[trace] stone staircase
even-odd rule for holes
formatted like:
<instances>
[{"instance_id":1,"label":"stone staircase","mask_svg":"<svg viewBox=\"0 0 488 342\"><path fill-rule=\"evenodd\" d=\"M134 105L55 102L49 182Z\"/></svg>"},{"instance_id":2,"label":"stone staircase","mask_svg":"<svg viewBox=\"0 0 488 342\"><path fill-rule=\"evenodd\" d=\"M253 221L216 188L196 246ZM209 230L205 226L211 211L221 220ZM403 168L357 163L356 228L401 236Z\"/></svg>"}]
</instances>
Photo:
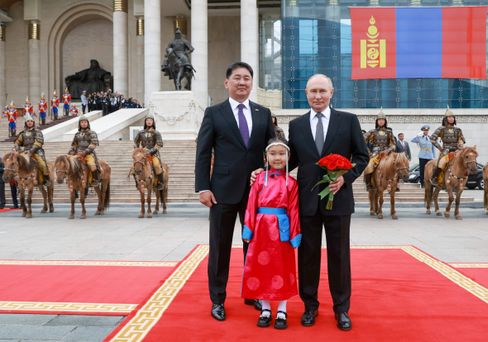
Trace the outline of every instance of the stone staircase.
<instances>
[{"instance_id":1,"label":"stone staircase","mask_svg":"<svg viewBox=\"0 0 488 342\"><path fill-rule=\"evenodd\" d=\"M164 147L160 152L164 162L168 163L170 174L168 198L170 202L198 202L198 195L194 191L195 141L164 141ZM97 150L98 157L107 161L112 166L111 203L139 203L139 194L134 185L132 178L127 178L131 164L132 141L113 141L103 140ZM396 194L396 202L401 203L423 203L423 189L419 188L418 184L402 183L400 192ZM44 144L48 162L54 161L57 156L64 154L69 150L69 142L51 142ZM354 184L355 201L359 203L368 203L368 196L361 176ZM69 193L65 184L55 184L55 192L54 199L55 203L69 203ZM6 120L0 120L0 141L4 140L8 136ZM0 142L0 151L1 156L12 148L12 142ZM86 202L91 203L96 203L96 193L91 189ZM40 191L34 191L34 203L39 203L41 199ZM441 192L440 201L446 201L447 196L446 192ZM11 203L8 186L6 186L7 204ZM389 204L389 195L385 191L385 204ZM472 201L475 199L464 196L463 201ZM19 128L23 127L23 121L21 118L18 123Z\"/></svg>"}]
</instances>

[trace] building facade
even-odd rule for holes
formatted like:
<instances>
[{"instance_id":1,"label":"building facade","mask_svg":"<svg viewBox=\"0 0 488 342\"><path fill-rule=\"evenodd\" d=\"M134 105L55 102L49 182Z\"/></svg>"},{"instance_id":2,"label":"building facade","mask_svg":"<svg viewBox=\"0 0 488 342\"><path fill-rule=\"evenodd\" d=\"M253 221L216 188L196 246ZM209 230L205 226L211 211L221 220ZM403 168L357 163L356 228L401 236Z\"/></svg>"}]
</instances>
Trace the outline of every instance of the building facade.
<instances>
[{"instance_id":1,"label":"building facade","mask_svg":"<svg viewBox=\"0 0 488 342\"><path fill-rule=\"evenodd\" d=\"M202 107L222 100L227 96L223 86L224 72L227 65L240 59L249 63L255 68L255 91L252 97L271 107L287 109L308 107L304 92L306 81L312 73L325 73L332 78L337 92L331 103L338 108L444 108L448 105L454 108L488 108L488 82L484 80L446 79L409 79L351 80L351 24L348 6L463 6L486 5L486 0L245 0L238 1L205 0L1 0L0 8L0 106L13 100L19 107L27 95L36 102L42 92L49 96L54 90L62 94L65 77L88 68L91 59L96 59L102 68L112 73L114 80L113 90L147 103L151 92L161 90L173 90L173 83L160 72L167 44L173 39L175 28L179 27L195 48L191 58L196 71L192 89Z\"/></svg>"}]
</instances>

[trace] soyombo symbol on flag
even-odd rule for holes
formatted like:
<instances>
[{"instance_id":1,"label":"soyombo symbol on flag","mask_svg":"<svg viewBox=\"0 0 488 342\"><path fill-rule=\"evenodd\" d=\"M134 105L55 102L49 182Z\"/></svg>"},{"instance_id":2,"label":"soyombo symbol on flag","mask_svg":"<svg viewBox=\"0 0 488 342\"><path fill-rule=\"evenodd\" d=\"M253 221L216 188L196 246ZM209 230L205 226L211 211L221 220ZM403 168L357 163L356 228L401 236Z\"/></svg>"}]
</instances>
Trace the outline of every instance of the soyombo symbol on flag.
<instances>
[{"instance_id":1,"label":"soyombo symbol on flag","mask_svg":"<svg viewBox=\"0 0 488 342\"><path fill-rule=\"evenodd\" d=\"M459 78L486 79L486 25L487 7L463 7L369 8L350 8L352 31L352 79L411 78Z\"/></svg>"}]
</instances>

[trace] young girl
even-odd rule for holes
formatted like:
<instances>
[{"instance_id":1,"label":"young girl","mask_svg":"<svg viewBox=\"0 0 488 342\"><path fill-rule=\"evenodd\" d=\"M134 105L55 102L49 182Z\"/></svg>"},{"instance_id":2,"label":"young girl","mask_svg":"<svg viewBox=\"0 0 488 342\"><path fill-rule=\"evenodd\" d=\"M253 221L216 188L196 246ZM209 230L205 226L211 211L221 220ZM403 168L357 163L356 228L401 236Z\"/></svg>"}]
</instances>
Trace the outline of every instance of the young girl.
<instances>
[{"instance_id":1,"label":"young girl","mask_svg":"<svg viewBox=\"0 0 488 342\"><path fill-rule=\"evenodd\" d=\"M287 329L286 303L288 298L297 295L297 281L294 249L299 246L301 239L298 206L298 186L296 180L288 174L288 163L289 148L284 141L277 138L270 140L266 150L266 171L259 174L251 189L246 212L243 233L243 241L250 242L244 268L242 297L248 299L260 299L262 304L262 310L257 323L258 327L268 327L272 319L270 300L279 300L274 327L278 329Z\"/></svg>"}]
</instances>

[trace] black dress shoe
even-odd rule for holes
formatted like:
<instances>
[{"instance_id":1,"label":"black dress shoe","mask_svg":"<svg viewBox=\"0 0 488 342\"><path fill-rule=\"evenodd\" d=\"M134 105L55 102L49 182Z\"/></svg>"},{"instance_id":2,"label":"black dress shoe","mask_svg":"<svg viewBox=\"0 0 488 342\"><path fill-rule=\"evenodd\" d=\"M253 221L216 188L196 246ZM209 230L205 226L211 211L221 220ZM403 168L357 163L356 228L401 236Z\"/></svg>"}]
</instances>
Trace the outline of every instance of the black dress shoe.
<instances>
[{"instance_id":1,"label":"black dress shoe","mask_svg":"<svg viewBox=\"0 0 488 342\"><path fill-rule=\"evenodd\" d=\"M278 311L277 313L279 314L280 313L284 314L285 318L280 318L277 316L276 320L275 318L274 328L277 329L281 329L279 330L285 329L288 327L287 322L287 313L282 311Z\"/></svg>"},{"instance_id":2,"label":"black dress shoe","mask_svg":"<svg viewBox=\"0 0 488 342\"><path fill-rule=\"evenodd\" d=\"M318 315L318 310L316 309L314 310L306 310L302 316L301 319L301 323L302 325L307 327L309 326L313 326L315 323L315 319Z\"/></svg>"},{"instance_id":3,"label":"black dress shoe","mask_svg":"<svg viewBox=\"0 0 488 342\"><path fill-rule=\"evenodd\" d=\"M352 326L352 323L350 317L349 317L347 312L342 312L344 313L337 313L336 312L335 317L337 321L337 326L340 330L347 331L351 330Z\"/></svg>"},{"instance_id":4,"label":"black dress shoe","mask_svg":"<svg viewBox=\"0 0 488 342\"><path fill-rule=\"evenodd\" d=\"M212 317L217 320L220 321L224 321L225 319L225 312L224 305L222 304L213 304L212 306L211 313Z\"/></svg>"},{"instance_id":5,"label":"black dress shoe","mask_svg":"<svg viewBox=\"0 0 488 342\"><path fill-rule=\"evenodd\" d=\"M258 319L257 324L258 327L266 327L270 326L271 320L271 311L268 309L263 309L261 312L261 314ZM265 316L263 316L264 311L265 312L269 312L269 315Z\"/></svg>"},{"instance_id":6,"label":"black dress shoe","mask_svg":"<svg viewBox=\"0 0 488 342\"><path fill-rule=\"evenodd\" d=\"M260 300L254 299L245 299L244 302L246 305L250 305L254 306L254 307L257 311L261 311L262 310L262 306Z\"/></svg>"}]
</instances>

